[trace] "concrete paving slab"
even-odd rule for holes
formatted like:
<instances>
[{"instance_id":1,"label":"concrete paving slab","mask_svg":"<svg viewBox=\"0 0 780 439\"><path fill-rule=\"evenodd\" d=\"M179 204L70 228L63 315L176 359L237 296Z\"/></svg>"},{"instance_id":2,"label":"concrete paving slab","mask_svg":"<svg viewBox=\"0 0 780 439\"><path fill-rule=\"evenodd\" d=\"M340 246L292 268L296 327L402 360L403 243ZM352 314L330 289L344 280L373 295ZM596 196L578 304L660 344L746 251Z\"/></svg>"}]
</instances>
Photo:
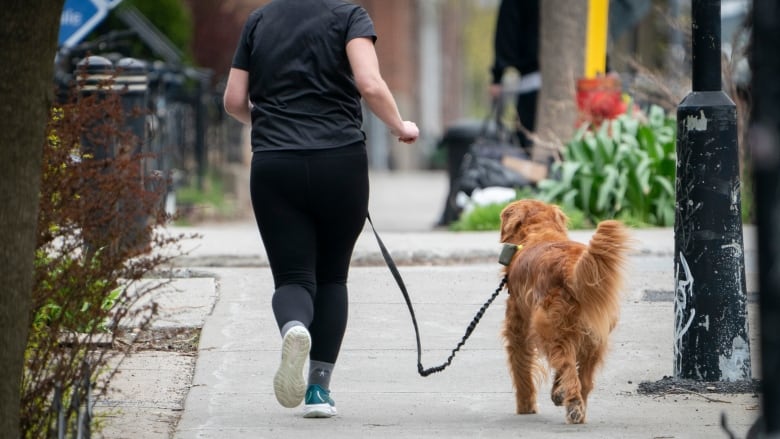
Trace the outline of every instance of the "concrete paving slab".
<instances>
[{"instance_id":1,"label":"concrete paving slab","mask_svg":"<svg viewBox=\"0 0 780 439\"><path fill-rule=\"evenodd\" d=\"M112 378L109 391L106 395L100 395L95 401L95 414L102 427L93 437L139 439L171 438L183 408L185 398L192 382L197 354L172 350L143 350L133 349L127 356L113 358L107 367L111 370L117 369L118 373ZM133 309L143 309L153 302L157 304L159 312L149 329L152 333L185 330L196 330L202 327L217 298L215 279L211 277L196 278L154 279L143 282L132 289L136 290L163 283L163 286L146 295L134 305ZM124 322L127 326L132 327L132 322ZM197 338L197 332L192 336Z\"/></svg>"},{"instance_id":2,"label":"concrete paving slab","mask_svg":"<svg viewBox=\"0 0 780 439\"><path fill-rule=\"evenodd\" d=\"M142 320L151 314L151 305L156 304L157 313L151 321L151 329L178 328L202 328L206 316L211 310L217 298L214 278L206 276L190 278L175 278L165 277L143 280L130 286L126 295L133 301L128 315L135 318L124 319L122 326L129 328L136 328Z\"/></svg>"},{"instance_id":3,"label":"concrete paving slab","mask_svg":"<svg viewBox=\"0 0 780 439\"><path fill-rule=\"evenodd\" d=\"M142 437L148 439L162 439L171 437L175 425L183 409L183 404L192 379L196 359L195 355L172 352L144 351L135 353L123 359L118 373L114 378L108 393L97 398L95 402L95 417L103 427L93 437L117 439L136 439Z\"/></svg>"}]
</instances>

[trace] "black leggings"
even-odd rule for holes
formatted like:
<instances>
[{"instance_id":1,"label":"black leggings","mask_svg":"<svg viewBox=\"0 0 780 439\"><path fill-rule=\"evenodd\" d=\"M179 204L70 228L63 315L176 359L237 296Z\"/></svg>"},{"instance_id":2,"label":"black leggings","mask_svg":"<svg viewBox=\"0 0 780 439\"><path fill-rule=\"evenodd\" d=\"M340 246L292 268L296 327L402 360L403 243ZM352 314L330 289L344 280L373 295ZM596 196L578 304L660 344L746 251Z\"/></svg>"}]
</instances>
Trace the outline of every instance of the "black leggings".
<instances>
[{"instance_id":1,"label":"black leggings","mask_svg":"<svg viewBox=\"0 0 780 439\"><path fill-rule=\"evenodd\" d=\"M251 169L250 187L253 209L274 278L275 290L272 302L275 318L280 329L289 321L299 321L308 327L312 338L311 360L336 363L347 322L348 307L347 286L348 271L354 245L363 228L367 214L369 190L367 156L364 144L339 148L309 151L266 151L253 153Z\"/></svg>"}]
</instances>

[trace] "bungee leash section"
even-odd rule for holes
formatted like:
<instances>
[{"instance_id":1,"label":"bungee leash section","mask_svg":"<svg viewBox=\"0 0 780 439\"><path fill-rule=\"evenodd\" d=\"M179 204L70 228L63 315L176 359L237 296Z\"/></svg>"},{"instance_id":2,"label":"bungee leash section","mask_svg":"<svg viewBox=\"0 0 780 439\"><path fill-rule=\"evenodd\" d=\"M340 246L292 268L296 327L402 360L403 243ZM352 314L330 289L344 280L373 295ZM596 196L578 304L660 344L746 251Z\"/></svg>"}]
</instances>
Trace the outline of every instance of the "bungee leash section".
<instances>
[{"instance_id":1,"label":"bungee leash section","mask_svg":"<svg viewBox=\"0 0 780 439\"><path fill-rule=\"evenodd\" d=\"M424 368L421 361L422 352L419 329L412 303L406 287L398 269L391 256L376 230L369 215L367 218L371 226L381 251L382 255L402 293L410 313L415 333L417 348L417 366L418 372L422 377L426 377L434 373L440 372L450 365L456 354L464 344L474 330L488 308L500 293L507 283L507 278L505 275L499 285L489 299L484 303L468 326L461 340L452 351L445 363L438 366L428 368Z\"/></svg>"}]
</instances>

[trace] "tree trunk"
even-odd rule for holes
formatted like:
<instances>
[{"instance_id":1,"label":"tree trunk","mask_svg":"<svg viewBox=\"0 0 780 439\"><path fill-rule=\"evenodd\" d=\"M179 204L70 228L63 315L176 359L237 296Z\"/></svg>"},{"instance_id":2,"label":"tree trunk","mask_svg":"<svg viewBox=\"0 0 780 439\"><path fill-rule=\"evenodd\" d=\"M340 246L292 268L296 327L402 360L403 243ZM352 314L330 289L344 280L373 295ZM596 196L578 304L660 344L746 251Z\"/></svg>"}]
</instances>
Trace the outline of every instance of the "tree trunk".
<instances>
[{"instance_id":1,"label":"tree trunk","mask_svg":"<svg viewBox=\"0 0 780 439\"><path fill-rule=\"evenodd\" d=\"M545 162L555 155L561 146L571 138L576 128L577 112L575 97L576 80L583 76L587 13L588 2L583 0L545 0L541 2L540 43L540 65L542 81L537 107L536 136L532 156L535 161Z\"/></svg>"},{"instance_id":2,"label":"tree trunk","mask_svg":"<svg viewBox=\"0 0 780 439\"><path fill-rule=\"evenodd\" d=\"M0 431L4 437L13 438L20 437L19 425L20 387L29 326L38 205L43 142L53 87L53 67L63 0L12 0L4 2L0 10L0 116L0 234L0 334Z\"/></svg>"}]
</instances>

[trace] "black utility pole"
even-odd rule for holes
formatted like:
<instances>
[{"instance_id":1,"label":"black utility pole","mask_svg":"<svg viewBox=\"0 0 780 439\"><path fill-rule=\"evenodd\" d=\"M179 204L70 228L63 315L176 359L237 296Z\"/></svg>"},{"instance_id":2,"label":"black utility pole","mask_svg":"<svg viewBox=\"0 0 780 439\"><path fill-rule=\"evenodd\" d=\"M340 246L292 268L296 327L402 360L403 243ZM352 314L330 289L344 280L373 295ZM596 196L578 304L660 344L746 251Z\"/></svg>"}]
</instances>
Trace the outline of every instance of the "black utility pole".
<instances>
[{"instance_id":1,"label":"black utility pole","mask_svg":"<svg viewBox=\"0 0 780 439\"><path fill-rule=\"evenodd\" d=\"M777 265L780 260L780 62L777 56L780 51L780 8L775 0L754 0L751 60L753 101L751 116L750 141L753 169L758 231L760 310L761 358L763 397L762 406L766 437L780 437L780 331L780 270Z\"/></svg>"},{"instance_id":2,"label":"black utility pole","mask_svg":"<svg viewBox=\"0 0 780 439\"><path fill-rule=\"evenodd\" d=\"M747 303L744 265L736 107L733 101L721 90L721 57L720 0L692 0L692 49L693 63L692 80L693 90L679 105L677 113L677 158L675 240L675 305L674 378L702 381L738 381L751 379L751 364L747 322Z\"/></svg>"}]
</instances>

